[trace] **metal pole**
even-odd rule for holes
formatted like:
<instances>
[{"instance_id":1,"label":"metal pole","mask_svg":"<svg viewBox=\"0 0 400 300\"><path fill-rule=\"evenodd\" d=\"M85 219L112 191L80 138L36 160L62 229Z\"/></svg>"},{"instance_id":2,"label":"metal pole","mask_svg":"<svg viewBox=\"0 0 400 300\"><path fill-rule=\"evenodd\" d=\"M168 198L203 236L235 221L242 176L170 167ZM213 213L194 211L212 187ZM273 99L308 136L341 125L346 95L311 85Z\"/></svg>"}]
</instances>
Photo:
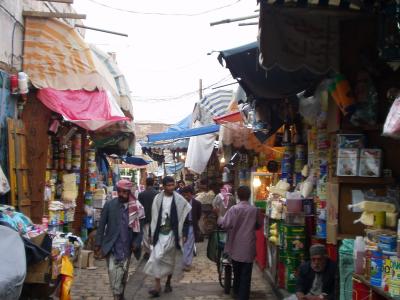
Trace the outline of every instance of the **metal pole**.
<instances>
[{"instance_id":1,"label":"metal pole","mask_svg":"<svg viewBox=\"0 0 400 300\"><path fill-rule=\"evenodd\" d=\"M75 28L76 27L92 30L98 31L111 34L118 35L126 37L128 37L128 34L116 32L102 29L86 26L85 25L75 24Z\"/></svg>"},{"instance_id":2,"label":"metal pole","mask_svg":"<svg viewBox=\"0 0 400 300\"><path fill-rule=\"evenodd\" d=\"M243 17L229 19L225 19L223 20L210 23L210 26L212 26L224 24L234 22L240 21L247 20L260 17L259 16L259 14L255 14L257 15L254 15Z\"/></svg>"},{"instance_id":3,"label":"metal pole","mask_svg":"<svg viewBox=\"0 0 400 300\"><path fill-rule=\"evenodd\" d=\"M199 79L199 99L201 100L203 97L203 90L202 83L202 79Z\"/></svg>"},{"instance_id":4,"label":"metal pole","mask_svg":"<svg viewBox=\"0 0 400 300\"><path fill-rule=\"evenodd\" d=\"M238 26L245 26L254 25L258 25L258 22L248 22L246 23L239 23Z\"/></svg>"}]
</instances>

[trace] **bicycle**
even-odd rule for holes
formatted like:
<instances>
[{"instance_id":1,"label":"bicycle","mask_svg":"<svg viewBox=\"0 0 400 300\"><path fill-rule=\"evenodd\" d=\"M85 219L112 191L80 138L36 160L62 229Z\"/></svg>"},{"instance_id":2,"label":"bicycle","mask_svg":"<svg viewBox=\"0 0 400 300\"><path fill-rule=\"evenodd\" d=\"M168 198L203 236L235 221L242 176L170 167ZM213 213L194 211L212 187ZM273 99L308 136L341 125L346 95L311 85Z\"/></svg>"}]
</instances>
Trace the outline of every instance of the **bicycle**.
<instances>
[{"instance_id":1,"label":"bicycle","mask_svg":"<svg viewBox=\"0 0 400 300\"><path fill-rule=\"evenodd\" d=\"M217 260L216 260L218 275L219 282L224 291L225 294L229 294L232 287L233 275L231 259L229 257L224 251L225 244L227 235L226 231L219 229L215 230L217 238Z\"/></svg>"}]
</instances>

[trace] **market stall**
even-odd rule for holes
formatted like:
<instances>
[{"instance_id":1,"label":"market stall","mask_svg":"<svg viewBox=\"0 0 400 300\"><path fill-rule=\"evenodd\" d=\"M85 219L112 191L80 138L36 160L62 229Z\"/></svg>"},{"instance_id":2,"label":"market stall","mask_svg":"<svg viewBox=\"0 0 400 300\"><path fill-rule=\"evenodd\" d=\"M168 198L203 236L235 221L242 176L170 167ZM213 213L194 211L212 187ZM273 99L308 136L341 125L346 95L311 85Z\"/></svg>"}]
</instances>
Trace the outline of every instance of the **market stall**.
<instances>
[{"instance_id":1,"label":"market stall","mask_svg":"<svg viewBox=\"0 0 400 300\"><path fill-rule=\"evenodd\" d=\"M383 48L380 56L364 49L375 49L377 44L389 33L375 31L376 25L382 25L383 19L353 11L353 7L343 6L343 11L334 10L320 3L286 7L283 2L274 5L262 0L260 16L260 44L251 44L221 52L219 59L224 62L246 93L238 102L237 109L216 120L221 126L220 140L225 144L219 156L229 165L237 183L252 184L254 205L265 208L264 236L257 234L257 261L273 285L290 293L294 293L300 264L307 259L309 246L318 243L326 246L330 259L339 263L340 278L337 283L341 299L363 299L361 291L378 298L390 290L386 297L396 297L397 277L391 277L392 282L385 285L385 276L375 270L377 266L395 267L396 255L393 247L396 233L388 230L397 224L397 207L386 208L388 203L398 203L398 191L396 179L400 171L400 165L394 154L400 145L397 140L389 138L399 136L393 119L397 106L396 96L399 77L383 54ZM355 275L357 291L353 292L351 281L355 262L353 249L368 249L364 255L372 254L372 272L379 278L369 279L367 266L362 276ZM321 44L322 51L318 53L297 51L300 45L315 45ZM375 14L393 11L394 6L376 6ZM366 236L356 240L357 245L363 240L367 246L354 246L347 239L355 240L356 236ZM249 137L241 138L246 131L253 133L260 146ZM299 20L304 26L300 29L287 20ZM264 237L267 251L261 248ZM362 9L372 8L361 3ZM308 12L315 8L315 16ZM385 227L384 232L376 230Z\"/></svg>"}]
</instances>

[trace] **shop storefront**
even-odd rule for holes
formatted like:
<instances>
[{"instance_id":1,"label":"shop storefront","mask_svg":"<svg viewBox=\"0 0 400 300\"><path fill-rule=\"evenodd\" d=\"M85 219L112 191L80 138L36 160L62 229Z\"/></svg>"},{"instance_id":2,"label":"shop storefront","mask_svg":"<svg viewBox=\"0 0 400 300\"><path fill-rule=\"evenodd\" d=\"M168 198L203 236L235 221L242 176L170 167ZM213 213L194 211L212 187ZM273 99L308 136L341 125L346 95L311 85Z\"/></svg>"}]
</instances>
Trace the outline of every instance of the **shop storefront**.
<instances>
[{"instance_id":1,"label":"shop storefront","mask_svg":"<svg viewBox=\"0 0 400 300\"><path fill-rule=\"evenodd\" d=\"M84 243L95 228L106 200L116 197L115 182L120 179L121 156L128 152L134 153L133 113L129 95L129 89L113 58L94 48L88 46L74 28L54 19L26 18L24 45L24 75L17 79L24 80L27 88L28 77L33 87L22 89L6 78L17 95L18 111L14 110L14 115L10 116L11 109L1 113L3 124L5 115L15 118L7 120L8 134L4 135L8 140L8 166L11 190L9 206L0 206L0 220L26 237L31 248L36 248L44 256L28 263L24 295L36 298L45 296L36 294L35 284L47 286L46 295L51 292L51 287L61 287L60 293L69 293L74 266L88 267L93 256L92 252L83 250ZM113 153L118 155L115 161L106 156ZM17 101L8 101L13 105Z\"/></svg>"},{"instance_id":2,"label":"shop storefront","mask_svg":"<svg viewBox=\"0 0 400 300\"><path fill-rule=\"evenodd\" d=\"M397 255L396 249L399 193L397 180L400 168L394 154L400 145L396 139L398 135L394 126L399 84L398 72L390 68L389 58L364 49L376 49L385 33L375 31L383 22L379 16L388 6L366 14L343 7L343 12L327 8L274 6L262 1L260 16L260 44L251 44L221 52L220 57L247 94L236 100L240 103L224 120L218 120L221 125L220 139L224 145L221 155L235 178L235 185L247 184L252 186L252 201L265 215L264 230L257 233L257 262L269 281L284 294L294 293L300 264L309 258L309 247L314 244L325 244L330 260L338 262L340 275L337 283L338 299L362 299L365 294L380 300L398 296L396 271ZM321 52L299 53L299 45L309 45L312 50L317 44ZM311 8L320 13L313 16L307 13ZM293 20L298 20L303 27L293 26ZM253 69L258 60L259 50L261 55L260 65ZM253 143L252 139L258 140L261 144ZM249 137L245 131L253 132ZM268 110L262 107L268 103Z\"/></svg>"}]
</instances>

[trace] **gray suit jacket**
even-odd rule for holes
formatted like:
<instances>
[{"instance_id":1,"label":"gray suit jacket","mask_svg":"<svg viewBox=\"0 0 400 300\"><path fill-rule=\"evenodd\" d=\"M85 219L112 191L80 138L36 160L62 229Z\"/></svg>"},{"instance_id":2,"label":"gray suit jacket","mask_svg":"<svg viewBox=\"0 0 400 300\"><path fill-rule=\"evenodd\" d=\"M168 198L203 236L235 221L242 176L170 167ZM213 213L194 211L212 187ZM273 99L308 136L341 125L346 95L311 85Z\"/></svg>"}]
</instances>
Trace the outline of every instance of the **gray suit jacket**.
<instances>
[{"instance_id":1,"label":"gray suit jacket","mask_svg":"<svg viewBox=\"0 0 400 300\"><path fill-rule=\"evenodd\" d=\"M112 249L119 235L121 217L120 214L120 203L117 197L107 202L106 203L103 208L96 235L95 244L96 246L100 246L102 251L103 255L108 255ZM137 247L135 248L139 251L142 238L142 233L135 233L130 229L130 238L132 245ZM139 255L140 257L140 253L135 253L135 256Z\"/></svg>"}]
</instances>

